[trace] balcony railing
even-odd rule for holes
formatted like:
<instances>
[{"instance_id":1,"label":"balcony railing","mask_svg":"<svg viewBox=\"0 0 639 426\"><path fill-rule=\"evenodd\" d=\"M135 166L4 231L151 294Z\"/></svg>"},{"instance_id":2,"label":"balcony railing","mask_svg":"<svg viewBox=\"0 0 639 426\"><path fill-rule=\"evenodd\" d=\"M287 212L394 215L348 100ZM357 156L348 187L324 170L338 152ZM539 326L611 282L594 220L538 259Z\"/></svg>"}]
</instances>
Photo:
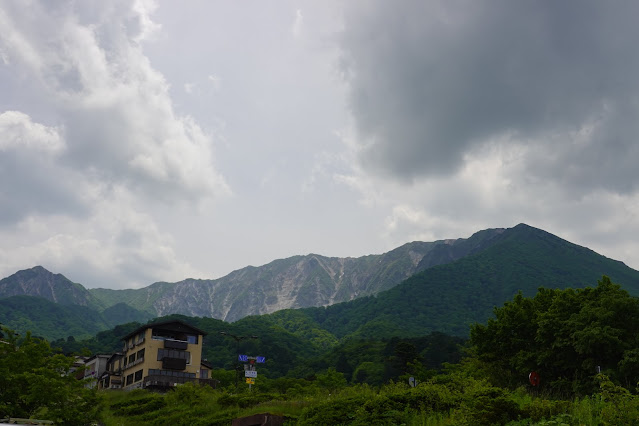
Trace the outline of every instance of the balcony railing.
<instances>
[{"instance_id":1,"label":"balcony railing","mask_svg":"<svg viewBox=\"0 0 639 426\"><path fill-rule=\"evenodd\" d=\"M132 362L129 363L125 366L124 367L125 370L133 367L143 362L144 362L144 357L137 359Z\"/></svg>"}]
</instances>

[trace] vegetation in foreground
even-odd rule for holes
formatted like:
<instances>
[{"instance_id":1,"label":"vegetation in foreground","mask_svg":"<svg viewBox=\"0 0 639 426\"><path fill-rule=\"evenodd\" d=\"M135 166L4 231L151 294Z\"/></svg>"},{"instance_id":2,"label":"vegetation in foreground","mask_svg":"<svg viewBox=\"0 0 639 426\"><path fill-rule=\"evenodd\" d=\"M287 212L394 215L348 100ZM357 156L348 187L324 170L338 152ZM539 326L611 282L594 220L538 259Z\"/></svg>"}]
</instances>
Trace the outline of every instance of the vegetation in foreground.
<instances>
[{"instance_id":1,"label":"vegetation in foreground","mask_svg":"<svg viewBox=\"0 0 639 426\"><path fill-rule=\"evenodd\" d=\"M639 377L639 299L634 298L604 277L596 287L579 290L540 290L534 298L518 296L495 311L495 318L482 325L473 325L465 359L436 371L430 368L411 342L395 341L394 355L378 358L350 374L338 370L339 356L334 359L334 366L303 377L285 376L275 377L262 373L250 393L246 385L235 386L235 372L217 369L212 376L221 381L218 390L186 384L164 394L140 390L129 392L96 392L85 388L83 383L61 373L70 366L70 358L53 352L47 343L28 336L20 341L4 330L6 343L0 347L0 418L8 416L50 419L60 424L90 424L98 420L104 425L229 425L232 419L258 413L268 413L286 416L289 424L312 425L362 425L366 424L411 425L614 425L639 424L639 397L635 386ZM371 386L366 377L379 378L389 371L393 372L391 381ZM527 380L529 371L537 371L541 377L540 386L532 387ZM409 376L418 379L417 387L408 386ZM307 364L306 369L324 364ZM383 352L385 345L373 349Z\"/></svg>"}]
</instances>

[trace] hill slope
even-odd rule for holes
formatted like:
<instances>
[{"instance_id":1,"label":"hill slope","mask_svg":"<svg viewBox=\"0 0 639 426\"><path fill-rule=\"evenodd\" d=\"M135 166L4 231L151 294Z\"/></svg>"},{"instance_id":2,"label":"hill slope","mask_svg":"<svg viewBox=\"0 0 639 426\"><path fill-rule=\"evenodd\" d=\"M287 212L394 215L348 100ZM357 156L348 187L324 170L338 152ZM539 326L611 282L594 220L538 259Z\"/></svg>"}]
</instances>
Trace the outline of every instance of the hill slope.
<instances>
[{"instance_id":1,"label":"hill slope","mask_svg":"<svg viewBox=\"0 0 639 426\"><path fill-rule=\"evenodd\" d=\"M606 258L588 249L568 242L544 231L521 224L500 234L489 247L451 263L434 267L417 274L397 286L374 297L368 297L323 308L310 308L276 313L270 316L272 321L287 328L304 323L304 328L327 332L337 337L419 336L438 331L466 337L471 323L484 321L492 315L493 307L501 305L519 291L528 296L534 295L539 287L560 288L594 286L604 274L634 295L639 297L639 273L620 262Z\"/></svg>"},{"instance_id":2,"label":"hill slope","mask_svg":"<svg viewBox=\"0 0 639 426\"><path fill-rule=\"evenodd\" d=\"M132 321L143 322L149 320L151 316L136 310L125 304L119 304L100 312L90 307L78 305L63 305L38 296L12 296L7 298L0 299L0 323L23 334L27 331L31 331L33 335L39 336L51 340L73 336L78 339L87 338L101 331L109 329L119 324Z\"/></svg>"},{"instance_id":3,"label":"hill slope","mask_svg":"<svg viewBox=\"0 0 639 426\"><path fill-rule=\"evenodd\" d=\"M43 337L49 340L71 336L78 338L84 338L94 335L98 332L113 327L98 312L85 306L75 305L64 305L52 302L42 297L26 296L13 296L5 299L0 299L0 322L10 328L23 334L27 331L31 331L33 335Z\"/></svg>"},{"instance_id":4,"label":"hill slope","mask_svg":"<svg viewBox=\"0 0 639 426\"><path fill-rule=\"evenodd\" d=\"M128 290L90 289L91 294L105 306L123 302L138 309L160 316L175 313L193 316L206 316L232 322L248 315L269 313L284 309L328 305L378 293L391 288L415 273L436 265L453 261L488 246L504 230L492 229L479 232L467 239L448 240L409 243L382 255L371 255L358 258L343 258L327 257L314 254L277 260L260 267L247 267L233 272L222 278L214 280L187 279L173 284L162 282L140 289Z\"/></svg>"},{"instance_id":5,"label":"hill slope","mask_svg":"<svg viewBox=\"0 0 639 426\"><path fill-rule=\"evenodd\" d=\"M63 305L75 305L86 306L94 308L99 308L100 304L90 293L88 290L81 285L71 281L61 274L54 274L47 270L41 266L37 266L30 269L22 270L10 276L0 280L0 298L4 298L21 295L34 296L38 296Z\"/></svg>"}]
</instances>

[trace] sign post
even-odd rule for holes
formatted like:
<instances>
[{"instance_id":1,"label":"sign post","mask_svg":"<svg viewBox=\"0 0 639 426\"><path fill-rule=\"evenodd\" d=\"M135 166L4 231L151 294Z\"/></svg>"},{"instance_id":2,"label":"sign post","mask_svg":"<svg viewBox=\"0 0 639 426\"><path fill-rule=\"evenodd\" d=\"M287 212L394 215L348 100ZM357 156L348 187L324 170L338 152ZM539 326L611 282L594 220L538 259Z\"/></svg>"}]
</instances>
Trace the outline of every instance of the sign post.
<instances>
[{"instance_id":1,"label":"sign post","mask_svg":"<svg viewBox=\"0 0 639 426\"><path fill-rule=\"evenodd\" d=\"M245 377L245 381L249 386L249 390L251 390L252 385L255 384L255 379L257 376L256 363L265 363L265 357L261 356L252 356L241 354L238 355L238 360L243 363L244 372Z\"/></svg>"}]
</instances>

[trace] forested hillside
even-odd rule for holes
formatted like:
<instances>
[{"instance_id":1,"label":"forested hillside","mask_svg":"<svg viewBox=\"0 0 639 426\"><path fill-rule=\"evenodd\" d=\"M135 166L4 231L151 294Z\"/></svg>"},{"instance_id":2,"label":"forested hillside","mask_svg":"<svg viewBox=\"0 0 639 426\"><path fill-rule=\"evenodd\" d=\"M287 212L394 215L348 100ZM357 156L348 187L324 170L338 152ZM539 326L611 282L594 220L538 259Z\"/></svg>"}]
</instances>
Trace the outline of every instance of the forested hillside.
<instances>
[{"instance_id":1,"label":"forested hillside","mask_svg":"<svg viewBox=\"0 0 639 426\"><path fill-rule=\"evenodd\" d=\"M256 316L231 324L214 319L178 317L208 331L205 353L213 358L222 355L212 376L219 381L217 389L185 384L164 395L143 390L128 392L95 392L70 376L59 375L60 368L69 368L73 359L53 352L46 343L27 335L16 337L10 329L2 328L0 351L0 387L3 391L0 416L35 416L65 424L84 424L99 421L107 426L121 424L189 425L193 424L228 425L235 418L263 412L286 417L290 424L311 425L323 424L492 425L625 425L639 422L639 397L634 393L639 376L639 300L604 276L596 286L579 289L540 289L532 298L519 294L496 310L486 323L473 325L467 342L438 333L417 338L351 339L323 348ZM235 360L237 351L262 355L268 359L250 392L246 384L235 382ZM70 345L115 345L138 324L133 323L100 333L94 339L81 342L60 341ZM244 335L255 332L259 338L238 343L218 333L223 330ZM528 381L532 371L540 377L538 381ZM463 360L460 345L465 345Z\"/></svg>"},{"instance_id":2,"label":"forested hillside","mask_svg":"<svg viewBox=\"0 0 639 426\"><path fill-rule=\"evenodd\" d=\"M35 335L51 340L72 336L73 338L82 339L92 336L99 332L113 327L122 322L135 321L147 321L151 316L138 311L124 304L117 305L100 312L85 306L77 305L66 305L55 303L41 297L25 296L13 296L0 300L0 322L13 329L23 332L30 331Z\"/></svg>"},{"instance_id":3,"label":"forested hillside","mask_svg":"<svg viewBox=\"0 0 639 426\"><path fill-rule=\"evenodd\" d=\"M583 247L575 245L541 230L522 224L503 232L489 248L449 264L433 267L408 279L401 284L374 297L369 297L321 308L302 309L295 312L279 312L272 315L273 320L285 327L290 327L290 317L295 316L310 329L324 330L338 338L358 336L364 338L374 336L418 336L437 331L459 336L468 336L469 326L476 322L484 322L489 318L494 306L500 306L520 291L527 296L534 295L538 288L583 288L606 274L632 295L639 295L639 273L620 262L609 259Z\"/></svg>"}]
</instances>

